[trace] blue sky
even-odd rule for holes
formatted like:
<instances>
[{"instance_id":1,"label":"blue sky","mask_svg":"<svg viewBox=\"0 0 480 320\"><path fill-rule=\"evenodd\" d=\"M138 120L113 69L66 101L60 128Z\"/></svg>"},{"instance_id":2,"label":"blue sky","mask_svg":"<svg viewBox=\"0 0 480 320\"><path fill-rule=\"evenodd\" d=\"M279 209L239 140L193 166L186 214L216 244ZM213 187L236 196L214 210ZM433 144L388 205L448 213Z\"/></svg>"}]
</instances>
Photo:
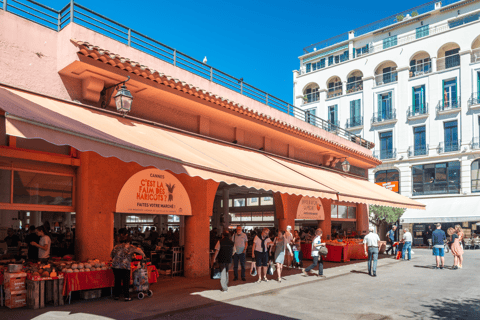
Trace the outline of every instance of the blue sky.
<instances>
[{"instance_id":1,"label":"blue sky","mask_svg":"<svg viewBox=\"0 0 480 320\"><path fill-rule=\"evenodd\" d=\"M96 12L112 19L197 59L202 60L207 55L208 64L238 78L243 77L244 81L279 98L291 103L293 96L293 77L292 70L299 68L299 58L304 47L388 16L424 3L418 1L406 0L398 2L376 0L372 1L307 1L303 0L289 1L244 0L240 2L207 0L199 1L184 0L180 1L127 1L119 0L115 1L79 0L78 3ZM36 0L59 11L69 0Z\"/></svg>"}]
</instances>

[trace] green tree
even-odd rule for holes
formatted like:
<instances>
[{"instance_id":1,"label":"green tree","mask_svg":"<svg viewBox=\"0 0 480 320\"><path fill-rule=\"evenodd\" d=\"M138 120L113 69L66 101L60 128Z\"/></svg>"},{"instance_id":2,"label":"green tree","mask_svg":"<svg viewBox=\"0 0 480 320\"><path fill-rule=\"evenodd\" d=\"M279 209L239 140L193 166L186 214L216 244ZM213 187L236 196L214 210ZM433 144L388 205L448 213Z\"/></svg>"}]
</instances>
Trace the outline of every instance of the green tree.
<instances>
[{"instance_id":1,"label":"green tree","mask_svg":"<svg viewBox=\"0 0 480 320\"><path fill-rule=\"evenodd\" d=\"M389 224L397 222L400 217L402 216L406 209L400 208L395 208L383 206L371 205L369 207L370 216L369 218L370 222L378 226L384 222Z\"/></svg>"}]
</instances>

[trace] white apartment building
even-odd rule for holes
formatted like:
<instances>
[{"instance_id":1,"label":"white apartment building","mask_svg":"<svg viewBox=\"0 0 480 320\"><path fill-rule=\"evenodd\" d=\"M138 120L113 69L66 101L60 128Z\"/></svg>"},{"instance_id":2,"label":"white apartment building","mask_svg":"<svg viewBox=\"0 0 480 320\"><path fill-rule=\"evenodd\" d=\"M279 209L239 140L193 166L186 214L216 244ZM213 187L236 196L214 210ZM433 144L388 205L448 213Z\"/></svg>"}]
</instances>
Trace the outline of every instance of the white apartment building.
<instances>
[{"instance_id":1,"label":"white apartment building","mask_svg":"<svg viewBox=\"0 0 480 320\"><path fill-rule=\"evenodd\" d=\"M332 132L339 126L375 144L374 155L384 163L368 173L370 180L426 204L427 211L407 210L401 219L402 224L417 223L414 227L415 244L423 243L422 234L429 224L437 222L462 224L469 232L476 233L476 223L480 221L480 148L479 144L480 128L480 0L449 1L440 2L433 1L305 48L300 60L300 69L294 71L294 101L295 105L321 118L328 119Z\"/></svg>"}]
</instances>

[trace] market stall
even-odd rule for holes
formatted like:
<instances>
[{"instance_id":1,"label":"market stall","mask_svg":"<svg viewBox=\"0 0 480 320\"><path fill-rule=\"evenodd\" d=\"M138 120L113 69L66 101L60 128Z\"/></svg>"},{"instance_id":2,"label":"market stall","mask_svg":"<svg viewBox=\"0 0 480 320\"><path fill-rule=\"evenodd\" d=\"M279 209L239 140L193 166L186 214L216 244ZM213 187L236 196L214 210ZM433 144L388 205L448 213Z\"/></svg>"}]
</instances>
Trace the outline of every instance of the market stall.
<instances>
[{"instance_id":1,"label":"market stall","mask_svg":"<svg viewBox=\"0 0 480 320\"><path fill-rule=\"evenodd\" d=\"M342 261L347 262L351 260L364 260L368 258L364 251L364 247L361 239L346 239L348 240L337 241L339 240L327 241L326 244L328 250L328 254L325 260L328 261L340 262Z\"/></svg>"}]
</instances>

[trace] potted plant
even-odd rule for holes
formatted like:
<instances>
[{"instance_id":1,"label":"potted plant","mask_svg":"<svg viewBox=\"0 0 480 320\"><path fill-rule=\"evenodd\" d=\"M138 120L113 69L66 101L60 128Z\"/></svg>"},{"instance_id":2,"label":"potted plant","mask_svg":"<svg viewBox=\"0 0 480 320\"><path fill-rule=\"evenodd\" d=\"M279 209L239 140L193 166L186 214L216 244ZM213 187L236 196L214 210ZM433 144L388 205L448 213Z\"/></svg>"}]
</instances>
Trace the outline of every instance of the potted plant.
<instances>
[{"instance_id":1,"label":"potted plant","mask_svg":"<svg viewBox=\"0 0 480 320\"><path fill-rule=\"evenodd\" d=\"M308 96L306 95L304 95L303 99L305 104L306 103L308 102Z\"/></svg>"},{"instance_id":2,"label":"potted plant","mask_svg":"<svg viewBox=\"0 0 480 320\"><path fill-rule=\"evenodd\" d=\"M418 16L418 12L417 11L413 11L411 14L412 17Z\"/></svg>"},{"instance_id":3,"label":"potted plant","mask_svg":"<svg viewBox=\"0 0 480 320\"><path fill-rule=\"evenodd\" d=\"M404 19L404 15L402 14L398 14L396 18L398 22L402 21Z\"/></svg>"}]
</instances>

